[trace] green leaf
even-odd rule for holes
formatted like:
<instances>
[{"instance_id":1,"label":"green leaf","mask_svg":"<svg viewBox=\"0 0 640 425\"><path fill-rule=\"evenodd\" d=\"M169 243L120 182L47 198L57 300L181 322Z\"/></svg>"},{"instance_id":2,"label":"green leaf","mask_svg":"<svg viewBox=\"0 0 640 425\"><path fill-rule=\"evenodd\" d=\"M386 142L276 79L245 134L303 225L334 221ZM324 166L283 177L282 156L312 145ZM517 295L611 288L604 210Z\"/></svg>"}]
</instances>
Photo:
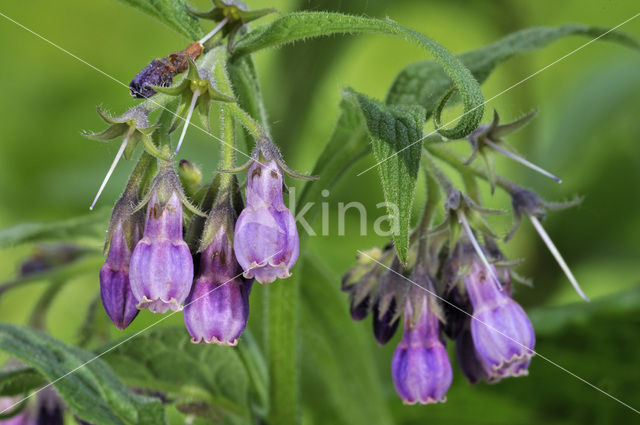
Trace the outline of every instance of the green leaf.
<instances>
[{"instance_id":1,"label":"green leaf","mask_svg":"<svg viewBox=\"0 0 640 425\"><path fill-rule=\"evenodd\" d=\"M118 379L113 372L101 359L97 359L93 353L69 346L47 335L29 328L6 324L0 324L0 350L5 351L37 370L48 381L55 381L54 385L60 395L78 417L95 425L122 425L129 424L152 425L165 423L163 408L159 400L136 395L127 389Z\"/></svg>"},{"instance_id":2,"label":"green leaf","mask_svg":"<svg viewBox=\"0 0 640 425\"><path fill-rule=\"evenodd\" d=\"M189 336L183 326L156 328L140 334L133 341L121 345L116 341L97 351L101 352L114 348L102 357L128 385L144 389L166 391L181 397L187 401L196 399L211 404L219 417L224 419L221 423L244 424L249 421L249 379L241 358L236 348L211 345L197 345L190 342Z\"/></svg>"},{"instance_id":3,"label":"green leaf","mask_svg":"<svg viewBox=\"0 0 640 425\"><path fill-rule=\"evenodd\" d=\"M425 123L425 110L419 105L400 105L388 107L382 103L347 89L343 95L357 107L362 115L367 133L372 144L373 152L376 159L389 216L398 217L398 231L393 237L397 254L401 262L406 262L409 244L409 233L411 225L411 214L422 149L422 143L414 143L422 138L423 130Z\"/></svg>"},{"instance_id":4,"label":"green leaf","mask_svg":"<svg viewBox=\"0 0 640 425\"><path fill-rule=\"evenodd\" d=\"M528 312L533 323L537 334L553 334L561 332L567 328L574 325L587 325L594 315L605 315L614 312L617 314L632 313L640 309L640 287L594 300L588 303L580 302L567 305L548 307L541 307Z\"/></svg>"},{"instance_id":5,"label":"green leaf","mask_svg":"<svg viewBox=\"0 0 640 425\"><path fill-rule=\"evenodd\" d=\"M41 386L46 384L41 374L31 367L20 367L12 369L4 370L0 371L0 396L13 396L22 395Z\"/></svg>"},{"instance_id":6,"label":"green leaf","mask_svg":"<svg viewBox=\"0 0 640 425\"><path fill-rule=\"evenodd\" d=\"M101 209L90 214L50 223L25 223L16 225L16 226L0 230L0 249L27 243L54 240L67 240L77 237L83 237L91 235L99 235L103 238L109 212L109 209Z\"/></svg>"},{"instance_id":7,"label":"green leaf","mask_svg":"<svg viewBox=\"0 0 640 425\"><path fill-rule=\"evenodd\" d=\"M307 213L308 221L312 223L320 208L320 202L311 204L314 200L319 199L321 191L325 189L330 190L337 182L354 164L371 150L371 146L368 142L368 137L359 108L354 106L352 101L343 97L340 107L341 111L340 116L329 141L316 161L311 175L319 176L318 180L306 183L301 193L297 206L311 205Z\"/></svg>"},{"instance_id":8,"label":"green leaf","mask_svg":"<svg viewBox=\"0 0 640 425\"><path fill-rule=\"evenodd\" d=\"M157 19L161 22L188 38L194 41L199 39L204 35L204 31L200 25L198 20L187 12L185 0L119 0Z\"/></svg>"},{"instance_id":9,"label":"green leaf","mask_svg":"<svg viewBox=\"0 0 640 425\"><path fill-rule=\"evenodd\" d=\"M431 53L447 75L455 84L464 105L464 112L454 128L438 130L443 136L450 138L462 138L478 126L484 111L484 99L478 83L458 58L437 42L417 32L402 26L390 20L380 20L371 18L323 12L302 12L283 15L269 24L257 28L239 39L232 56L238 58L265 48L280 46L313 37L327 36L337 34L373 33L392 35L416 44Z\"/></svg>"},{"instance_id":10,"label":"green leaf","mask_svg":"<svg viewBox=\"0 0 640 425\"><path fill-rule=\"evenodd\" d=\"M559 27L535 27L513 33L485 47L465 53L458 57L480 83L486 80L497 65L517 55L541 48L567 35L582 35L593 38L601 36L600 40L613 42L633 48L640 49L638 42L631 36L622 32L614 31L602 36L608 29L571 24ZM412 64L403 69L397 77L388 93L387 104L421 104L427 111L427 117L435 111L441 100L453 86L452 79L443 70L437 62L430 60ZM456 97L452 97L451 101L457 101Z\"/></svg>"}]
</instances>

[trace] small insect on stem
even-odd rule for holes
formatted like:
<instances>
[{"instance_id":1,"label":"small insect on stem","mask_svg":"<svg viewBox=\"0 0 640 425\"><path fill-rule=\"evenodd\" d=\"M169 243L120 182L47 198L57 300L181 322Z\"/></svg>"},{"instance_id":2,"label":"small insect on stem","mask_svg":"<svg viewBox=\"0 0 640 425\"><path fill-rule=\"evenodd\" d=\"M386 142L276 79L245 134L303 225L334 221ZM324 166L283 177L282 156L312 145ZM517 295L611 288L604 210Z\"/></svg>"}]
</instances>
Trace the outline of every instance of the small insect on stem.
<instances>
[{"instance_id":1,"label":"small insect on stem","mask_svg":"<svg viewBox=\"0 0 640 425\"><path fill-rule=\"evenodd\" d=\"M561 185L562 180L556 176L549 172L525 159L520 156L513 153L505 149L499 145L489 140L485 140L486 145L499 152L511 159L545 176L554 180Z\"/></svg>"},{"instance_id":2,"label":"small insect on stem","mask_svg":"<svg viewBox=\"0 0 640 425\"><path fill-rule=\"evenodd\" d=\"M481 248L473 233L465 216L464 212L460 211L458 213L459 221L462 225L465 232L478 256L485 267L494 281L499 290L502 291L503 289L501 284L489 262Z\"/></svg>"},{"instance_id":3,"label":"small insect on stem","mask_svg":"<svg viewBox=\"0 0 640 425\"><path fill-rule=\"evenodd\" d=\"M177 154L182 144L193 113L198 98L202 93L198 90L194 90L190 106L188 111L178 144L174 153Z\"/></svg>"},{"instance_id":4,"label":"small insect on stem","mask_svg":"<svg viewBox=\"0 0 640 425\"><path fill-rule=\"evenodd\" d=\"M135 127L132 126L129 130L124 137L120 147L97 193L90 207L90 210L94 210L93 209L112 174L117 164L122 156L127 145L131 137L135 131Z\"/></svg>"},{"instance_id":5,"label":"small insect on stem","mask_svg":"<svg viewBox=\"0 0 640 425\"><path fill-rule=\"evenodd\" d=\"M534 227L556 260L576 291L585 301L589 301L589 298L584 293L580 287L576 279L556 247L536 216L528 215Z\"/></svg>"}]
</instances>

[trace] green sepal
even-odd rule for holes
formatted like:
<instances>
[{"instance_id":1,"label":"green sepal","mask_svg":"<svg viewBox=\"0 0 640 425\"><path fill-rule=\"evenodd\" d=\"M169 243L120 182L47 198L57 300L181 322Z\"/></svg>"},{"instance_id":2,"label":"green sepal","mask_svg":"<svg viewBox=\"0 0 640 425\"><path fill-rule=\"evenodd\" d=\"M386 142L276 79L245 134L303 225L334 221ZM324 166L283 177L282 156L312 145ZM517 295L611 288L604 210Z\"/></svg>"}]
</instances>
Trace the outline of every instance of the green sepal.
<instances>
[{"instance_id":1,"label":"green sepal","mask_svg":"<svg viewBox=\"0 0 640 425\"><path fill-rule=\"evenodd\" d=\"M193 15L199 18L212 20L216 22L221 22L224 18L228 18L229 26L234 28L228 32L237 30L240 26L263 17L269 14L278 13L278 10L273 8L267 8L252 10L248 10L239 4L227 3L221 0L213 0L213 7L206 11L197 11L187 6L187 10Z\"/></svg>"},{"instance_id":2,"label":"green sepal","mask_svg":"<svg viewBox=\"0 0 640 425\"><path fill-rule=\"evenodd\" d=\"M124 123L118 123L109 126L108 128L100 132L82 132L83 136L92 140L104 142L105 141L109 141L121 136L126 133L129 126Z\"/></svg>"}]
</instances>

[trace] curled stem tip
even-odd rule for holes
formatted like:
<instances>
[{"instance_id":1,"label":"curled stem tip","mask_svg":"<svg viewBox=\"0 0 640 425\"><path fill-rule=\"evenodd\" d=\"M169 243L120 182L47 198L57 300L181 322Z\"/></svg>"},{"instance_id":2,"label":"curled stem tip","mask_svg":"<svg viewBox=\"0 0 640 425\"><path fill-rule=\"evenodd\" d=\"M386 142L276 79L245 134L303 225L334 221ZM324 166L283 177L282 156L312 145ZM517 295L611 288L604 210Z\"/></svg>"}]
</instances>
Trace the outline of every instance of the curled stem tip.
<instances>
[{"instance_id":1,"label":"curled stem tip","mask_svg":"<svg viewBox=\"0 0 640 425\"><path fill-rule=\"evenodd\" d=\"M116 155L94 199L90 206L90 210L93 210L98 200L113 172L117 164L121 158L124 152L127 145L132 132L126 134Z\"/></svg>"},{"instance_id":2,"label":"curled stem tip","mask_svg":"<svg viewBox=\"0 0 640 425\"><path fill-rule=\"evenodd\" d=\"M192 100L189 108L181 134L180 138L175 151L174 154L177 154L180 149L181 145L182 144L194 110L198 98L201 94L199 90L193 92Z\"/></svg>"},{"instance_id":3,"label":"curled stem tip","mask_svg":"<svg viewBox=\"0 0 640 425\"><path fill-rule=\"evenodd\" d=\"M489 140L485 140L485 143L493 149L501 153L511 159L545 176L554 180L561 185L562 180L553 174L534 164L520 156L513 153L505 149L499 145Z\"/></svg>"},{"instance_id":4,"label":"curled stem tip","mask_svg":"<svg viewBox=\"0 0 640 425\"><path fill-rule=\"evenodd\" d=\"M494 281L498 289L502 291L503 289L501 284L484 253L474 235L465 216L464 212L460 211L458 213L459 221L462 225L465 232L478 256L485 267Z\"/></svg>"},{"instance_id":5,"label":"curled stem tip","mask_svg":"<svg viewBox=\"0 0 640 425\"><path fill-rule=\"evenodd\" d=\"M587 303L590 299L583 292L576 279L556 247L538 219L538 218L532 215L528 215L534 227L549 250L556 260L576 291Z\"/></svg>"}]
</instances>

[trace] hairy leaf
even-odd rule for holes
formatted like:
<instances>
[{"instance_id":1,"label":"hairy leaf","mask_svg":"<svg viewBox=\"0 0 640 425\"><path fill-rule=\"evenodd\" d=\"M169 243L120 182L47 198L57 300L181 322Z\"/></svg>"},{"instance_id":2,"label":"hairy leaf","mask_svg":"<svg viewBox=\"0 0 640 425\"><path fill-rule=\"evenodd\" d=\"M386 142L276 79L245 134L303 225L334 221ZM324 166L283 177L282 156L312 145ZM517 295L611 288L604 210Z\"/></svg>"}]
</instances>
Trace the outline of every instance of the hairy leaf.
<instances>
[{"instance_id":1,"label":"hairy leaf","mask_svg":"<svg viewBox=\"0 0 640 425\"><path fill-rule=\"evenodd\" d=\"M559 27L535 27L516 32L507 36L496 42L482 48L462 54L458 57L480 83L486 80L497 65L517 55L541 48L567 35L582 35L595 38L601 36L601 40L613 42L640 50L638 42L632 37L622 32L614 31L604 35L609 30L602 28L571 24ZM397 77L388 93L387 104L419 104L425 107L428 117L433 113L445 95L454 86L454 82L443 70L437 62L430 60L412 64L403 69ZM455 96L450 101L458 100Z\"/></svg>"},{"instance_id":2,"label":"hairy leaf","mask_svg":"<svg viewBox=\"0 0 640 425\"><path fill-rule=\"evenodd\" d=\"M16 368L10 369L0 371L0 396L11 396L22 395L43 385L46 384L41 374L31 367L20 367Z\"/></svg>"},{"instance_id":3,"label":"hairy leaf","mask_svg":"<svg viewBox=\"0 0 640 425\"><path fill-rule=\"evenodd\" d=\"M297 206L304 206L320 198L320 192L325 189L330 190L345 173L360 159L371 150L371 146L368 142L367 133L364 127L362 115L351 100L343 98L340 108L340 116L329 141L318 158L311 173L313 175L319 176L318 180L306 183L302 191ZM320 203L314 203L307 213L308 221L312 223L320 207Z\"/></svg>"},{"instance_id":4,"label":"hairy leaf","mask_svg":"<svg viewBox=\"0 0 640 425\"><path fill-rule=\"evenodd\" d=\"M388 107L382 103L347 89L344 96L358 108L363 118L363 122L372 145L374 155L380 175L384 195L389 215L398 219L398 232L394 236L395 249L400 260L406 262L409 244L409 233L411 225L411 214L422 149L422 143L415 143L422 139L425 122L425 110L419 105L400 105Z\"/></svg>"},{"instance_id":5,"label":"hairy leaf","mask_svg":"<svg viewBox=\"0 0 640 425\"><path fill-rule=\"evenodd\" d=\"M65 344L47 335L29 328L6 324L0 324L0 349L7 352L38 371L46 380L54 382L55 387L62 398L78 417L95 425L122 425L129 424L152 425L165 423L163 408L159 400L140 396L132 393L121 383L111 369L100 359L95 358L94 354Z\"/></svg>"},{"instance_id":6,"label":"hairy leaf","mask_svg":"<svg viewBox=\"0 0 640 425\"><path fill-rule=\"evenodd\" d=\"M454 82L464 105L464 113L454 128L438 130L443 135L450 138L462 138L478 126L484 111L484 99L478 83L458 58L437 42L417 32L402 26L390 20L380 20L371 18L323 12L302 12L283 15L271 23L257 28L240 39L237 44L233 53L234 57L240 57L265 48L280 46L313 37L327 36L335 34L375 33L392 35L417 44L432 54L436 62L443 68L443 72Z\"/></svg>"},{"instance_id":7,"label":"hairy leaf","mask_svg":"<svg viewBox=\"0 0 640 425\"><path fill-rule=\"evenodd\" d=\"M0 249L26 243L56 240L62 240L66 241L76 237L85 237L89 235L98 235L104 238L104 231L108 217L109 209L101 209L101 210L82 216L49 223L25 223L16 225L16 226L0 230Z\"/></svg>"},{"instance_id":8,"label":"hairy leaf","mask_svg":"<svg viewBox=\"0 0 640 425\"><path fill-rule=\"evenodd\" d=\"M192 40L196 40L202 37L204 32L200 25L198 20L187 12L185 0L119 0L157 19L179 33Z\"/></svg>"},{"instance_id":9,"label":"hairy leaf","mask_svg":"<svg viewBox=\"0 0 640 425\"><path fill-rule=\"evenodd\" d=\"M562 332L567 328L573 325L579 325L587 323L593 316L601 314L607 314L613 312L617 314L631 313L640 310L640 286L626 291L594 300L589 303L580 302L569 305L546 307L542 307L532 310L529 314L534 325L537 334L553 334Z\"/></svg>"},{"instance_id":10,"label":"hairy leaf","mask_svg":"<svg viewBox=\"0 0 640 425\"><path fill-rule=\"evenodd\" d=\"M113 347L103 358L128 385L144 389L165 391L188 399L196 399L211 404L221 423L245 424L250 419L248 404L249 383L248 376L238 352L234 348L211 345L197 345L190 342L188 334L183 326L152 329L138 335L131 342L120 345L117 341L98 351L105 351Z\"/></svg>"}]
</instances>

